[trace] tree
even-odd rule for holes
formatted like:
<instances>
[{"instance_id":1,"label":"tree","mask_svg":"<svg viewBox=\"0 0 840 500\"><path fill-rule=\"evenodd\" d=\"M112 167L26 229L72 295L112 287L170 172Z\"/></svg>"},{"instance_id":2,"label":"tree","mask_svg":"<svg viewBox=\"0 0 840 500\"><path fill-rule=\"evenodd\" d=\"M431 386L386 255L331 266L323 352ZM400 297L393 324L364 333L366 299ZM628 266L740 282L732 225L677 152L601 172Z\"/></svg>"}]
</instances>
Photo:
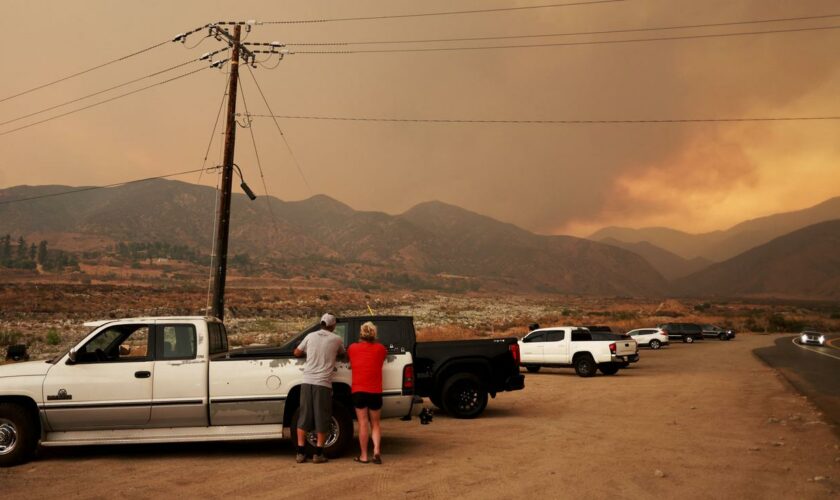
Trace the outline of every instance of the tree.
<instances>
[{"instance_id":1,"label":"tree","mask_svg":"<svg viewBox=\"0 0 840 500\"><path fill-rule=\"evenodd\" d=\"M29 253L29 260L34 262L36 258L37 254L37 248L35 243L34 242L30 244Z\"/></svg>"},{"instance_id":2,"label":"tree","mask_svg":"<svg viewBox=\"0 0 840 500\"><path fill-rule=\"evenodd\" d=\"M37 257L37 262L43 266L47 260L48 253L47 244L47 240L43 240L38 244Z\"/></svg>"},{"instance_id":3,"label":"tree","mask_svg":"<svg viewBox=\"0 0 840 500\"><path fill-rule=\"evenodd\" d=\"M11 238L9 234L8 234L1 238L0 239L0 265L5 266L9 266L12 258L11 242Z\"/></svg>"},{"instance_id":4,"label":"tree","mask_svg":"<svg viewBox=\"0 0 840 500\"><path fill-rule=\"evenodd\" d=\"M28 247L26 241L23 236L20 236L18 240L17 255L17 260L22 262L26 260Z\"/></svg>"}]
</instances>

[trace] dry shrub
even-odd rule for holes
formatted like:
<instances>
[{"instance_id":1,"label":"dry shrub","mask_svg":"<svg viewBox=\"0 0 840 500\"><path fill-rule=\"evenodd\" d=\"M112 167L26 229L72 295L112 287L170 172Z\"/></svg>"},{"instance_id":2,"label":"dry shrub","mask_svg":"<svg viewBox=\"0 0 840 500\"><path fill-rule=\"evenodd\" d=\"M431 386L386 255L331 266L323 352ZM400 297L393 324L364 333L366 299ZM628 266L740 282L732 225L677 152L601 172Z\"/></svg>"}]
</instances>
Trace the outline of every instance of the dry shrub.
<instances>
[{"instance_id":1,"label":"dry shrub","mask_svg":"<svg viewBox=\"0 0 840 500\"><path fill-rule=\"evenodd\" d=\"M481 335L479 332L462 326L449 324L451 325L443 325L421 328L417 332L417 340L422 341L451 340L473 339Z\"/></svg>"}]
</instances>

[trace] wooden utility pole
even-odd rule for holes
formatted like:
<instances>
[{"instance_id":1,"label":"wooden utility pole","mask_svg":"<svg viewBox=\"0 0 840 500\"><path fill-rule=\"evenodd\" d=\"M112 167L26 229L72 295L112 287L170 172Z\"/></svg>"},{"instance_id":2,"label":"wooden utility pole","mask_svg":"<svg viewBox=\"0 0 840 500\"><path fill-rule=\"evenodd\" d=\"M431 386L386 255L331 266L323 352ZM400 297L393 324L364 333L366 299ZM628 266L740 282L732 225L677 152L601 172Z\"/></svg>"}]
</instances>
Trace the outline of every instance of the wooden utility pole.
<instances>
[{"instance_id":1,"label":"wooden utility pole","mask_svg":"<svg viewBox=\"0 0 840 500\"><path fill-rule=\"evenodd\" d=\"M227 106L227 113L223 159L221 188L219 195L214 245L211 315L221 320L224 316L224 299L226 276L230 213L236 129L236 110L240 47L241 25L236 25L233 30L232 43L232 54L230 60L230 76Z\"/></svg>"}]
</instances>

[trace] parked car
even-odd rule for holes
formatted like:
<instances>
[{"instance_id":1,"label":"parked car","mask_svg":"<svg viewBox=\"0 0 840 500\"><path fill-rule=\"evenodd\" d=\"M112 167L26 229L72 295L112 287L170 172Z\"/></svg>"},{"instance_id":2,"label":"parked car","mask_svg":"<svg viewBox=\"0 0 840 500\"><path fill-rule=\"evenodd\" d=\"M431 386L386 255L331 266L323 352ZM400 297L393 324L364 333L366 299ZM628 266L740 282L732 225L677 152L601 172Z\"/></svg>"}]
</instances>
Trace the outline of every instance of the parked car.
<instances>
[{"instance_id":1,"label":"parked car","mask_svg":"<svg viewBox=\"0 0 840 500\"><path fill-rule=\"evenodd\" d=\"M686 343L692 343L697 340L703 340L703 335L701 326L697 324L687 323L666 323L658 326L659 329L666 333L670 340L680 340Z\"/></svg>"},{"instance_id":2,"label":"parked car","mask_svg":"<svg viewBox=\"0 0 840 500\"><path fill-rule=\"evenodd\" d=\"M390 353L412 353L415 379L414 394L428 398L437 406L456 418L475 418L483 412L488 402L488 396L494 398L501 392L524 389L524 376L519 372L520 350L516 338L487 339L423 342L416 341L413 318L409 316L356 316L358 317L338 317L336 331L357 340L361 325L368 320L374 322L378 329L377 340L386 346ZM290 352L311 331L318 329L319 325L312 325L282 348Z\"/></svg>"},{"instance_id":3,"label":"parked car","mask_svg":"<svg viewBox=\"0 0 840 500\"><path fill-rule=\"evenodd\" d=\"M541 367L574 367L577 374L582 377L592 377L599 370L606 375L614 375L622 368L629 366L629 358L636 354L637 346L634 340L595 340L592 333L585 328L573 326L561 326L534 330L519 341L522 365L530 372L534 373L539 371Z\"/></svg>"},{"instance_id":4,"label":"parked car","mask_svg":"<svg viewBox=\"0 0 840 500\"><path fill-rule=\"evenodd\" d=\"M800 343L805 344L812 344L821 346L825 344L825 335L819 332L810 330L804 330L800 335Z\"/></svg>"},{"instance_id":5,"label":"parked car","mask_svg":"<svg viewBox=\"0 0 840 500\"><path fill-rule=\"evenodd\" d=\"M36 361L0 366L0 467L25 462L39 444L43 446L281 439L285 428L296 428L303 360L295 358L291 351L263 352L229 349L225 326L216 319L199 317L144 317L86 323L94 329L74 347L48 362ZM414 395L414 368L411 350L391 350L383 368L383 417L404 417L421 411ZM350 390L351 373L347 360L338 363L333 383L333 405L331 426L324 449L329 456L340 456L353 442L353 417ZM354 332L346 327L335 332L348 342L357 340Z\"/></svg>"},{"instance_id":6,"label":"parked car","mask_svg":"<svg viewBox=\"0 0 840 500\"><path fill-rule=\"evenodd\" d=\"M703 324L702 327L702 333L705 338L717 338L722 341L734 339L736 335L735 331L731 329L727 329L710 324Z\"/></svg>"},{"instance_id":7,"label":"parked car","mask_svg":"<svg viewBox=\"0 0 840 500\"><path fill-rule=\"evenodd\" d=\"M654 350L659 349L663 346L669 346L669 338L666 332L658 328L644 328L632 330L627 334L632 338L641 346L647 346Z\"/></svg>"}]
</instances>

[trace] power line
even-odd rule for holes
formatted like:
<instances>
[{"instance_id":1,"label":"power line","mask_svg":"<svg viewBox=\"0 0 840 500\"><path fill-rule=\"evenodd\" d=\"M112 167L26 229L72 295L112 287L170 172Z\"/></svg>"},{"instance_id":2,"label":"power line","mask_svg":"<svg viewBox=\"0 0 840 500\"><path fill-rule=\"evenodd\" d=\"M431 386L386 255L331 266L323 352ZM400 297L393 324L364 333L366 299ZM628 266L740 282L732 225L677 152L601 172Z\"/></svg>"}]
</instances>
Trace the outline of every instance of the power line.
<instances>
[{"instance_id":1,"label":"power line","mask_svg":"<svg viewBox=\"0 0 840 500\"><path fill-rule=\"evenodd\" d=\"M545 43L510 45L475 46L465 47L433 47L405 49L372 49L350 50L327 50L295 51L291 54L328 55L374 53L396 53L429 52L460 51L527 48L569 46L600 45L630 43L713 38L772 34L828 30L834 30L840 28L840 24L831 26L799 28L728 33L688 35L650 38L641 38L614 40Z\"/></svg>"},{"instance_id":2,"label":"power line","mask_svg":"<svg viewBox=\"0 0 840 500\"><path fill-rule=\"evenodd\" d=\"M148 52L171 42L173 40L165 40L135 52L110 60L106 62L86 69L66 76L50 82L31 88L13 95L0 99L0 103L50 86L85 74L93 71L136 56Z\"/></svg>"},{"instance_id":3,"label":"power line","mask_svg":"<svg viewBox=\"0 0 840 500\"><path fill-rule=\"evenodd\" d=\"M799 121L827 121L840 120L840 116L773 117L716 118L645 119L579 120L568 119L558 120L521 119L517 120L493 119L443 119L366 117L280 115L254 114L249 117L259 118L335 121L364 122L424 123L459 124L536 124L544 125L565 124L623 124L666 123L710 123L743 122Z\"/></svg>"},{"instance_id":4,"label":"power line","mask_svg":"<svg viewBox=\"0 0 840 500\"><path fill-rule=\"evenodd\" d=\"M77 102L120 88L124 87L143 80L154 77L208 58L204 56L201 56L153 73L148 74L117 85L91 93L81 97L77 98L55 105L24 115L19 116L0 123L1 126L53 110ZM211 56L227 50L227 47L211 53Z\"/></svg>"},{"instance_id":5,"label":"power line","mask_svg":"<svg viewBox=\"0 0 840 500\"><path fill-rule=\"evenodd\" d=\"M269 113L267 116L272 117L275 125L287 149L291 158L309 191L312 193L312 189L291 147L276 118L274 118L274 114L250 66L246 65L250 74Z\"/></svg>"},{"instance_id":6,"label":"power line","mask_svg":"<svg viewBox=\"0 0 840 500\"><path fill-rule=\"evenodd\" d=\"M6 131L0 132L0 136L2 136L66 116L95 107L135 94L148 89L168 83L194 74L209 68L209 66L206 66L168 79L115 96L102 101L90 104L86 106L65 112L48 118L15 128Z\"/></svg>"},{"instance_id":7,"label":"power line","mask_svg":"<svg viewBox=\"0 0 840 500\"><path fill-rule=\"evenodd\" d=\"M226 80L221 99L212 131L211 132L210 136L202 164L202 170L199 176L197 184L200 184L209 154L216 132L220 118L227 94L229 79L229 74L227 80Z\"/></svg>"},{"instance_id":8,"label":"power line","mask_svg":"<svg viewBox=\"0 0 840 500\"><path fill-rule=\"evenodd\" d=\"M109 188L147 181L160 179L188 174L198 172L199 168L193 170L185 171L138 179L119 182L111 184L99 186L91 186L57 193L53 193L22 198L11 200L0 200L0 205L4 205L22 202L62 196L76 193Z\"/></svg>"},{"instance_id":9,"label":"power line","mask_svg":"<svg viewBox=\"0 0 840 500\"><path fill-rule=\"evenodd\" d=\"M334 18L306 19L292 20L282 20L258 22L255 24L262 25L287 24L303 24L348 21L377 20L404 18L412 18L451 15L486 13L508 11L516 11L560 7L566 7L624 2L626 0L591 0L568 3L558 3L527 6L509 7L437 12L369 16Z\"/></svg>"},{"instance_id":10,"label":"power line","mask_svg":"<svg viewBox=\"0 0 840 500\"><path fill-rule=\"evenodd\" d=\"M429 43L465 41L481 41L519 39L568 36L597 35L670 30L732 26L741 25L823 19L840 17L840 13L827 15L750 20L671 26L634 28L594 31L589 31L554 33L496 36L426 39L388 40L348 41L324 42L285 42L286 46L336 46L359 45L394 44Z\"/></svg>"},{"instance_id":11,"label":"power line","mask_svg":"<svg viewBox=\"0 0 840 500\"><path fill-rule=\"evenodd\" d=\"M279 234L279 227L271 203L270 196L265 179L254 133L252 125L249 118L248 128L252 142L256 160L266 196L266 201L275 231L275 235ZM246 115L249 116L248 111L247 102L244 95L244 84L243 86L240 78L239 82L240 84L239 89Z\"/></svg>"}]
</instances>

